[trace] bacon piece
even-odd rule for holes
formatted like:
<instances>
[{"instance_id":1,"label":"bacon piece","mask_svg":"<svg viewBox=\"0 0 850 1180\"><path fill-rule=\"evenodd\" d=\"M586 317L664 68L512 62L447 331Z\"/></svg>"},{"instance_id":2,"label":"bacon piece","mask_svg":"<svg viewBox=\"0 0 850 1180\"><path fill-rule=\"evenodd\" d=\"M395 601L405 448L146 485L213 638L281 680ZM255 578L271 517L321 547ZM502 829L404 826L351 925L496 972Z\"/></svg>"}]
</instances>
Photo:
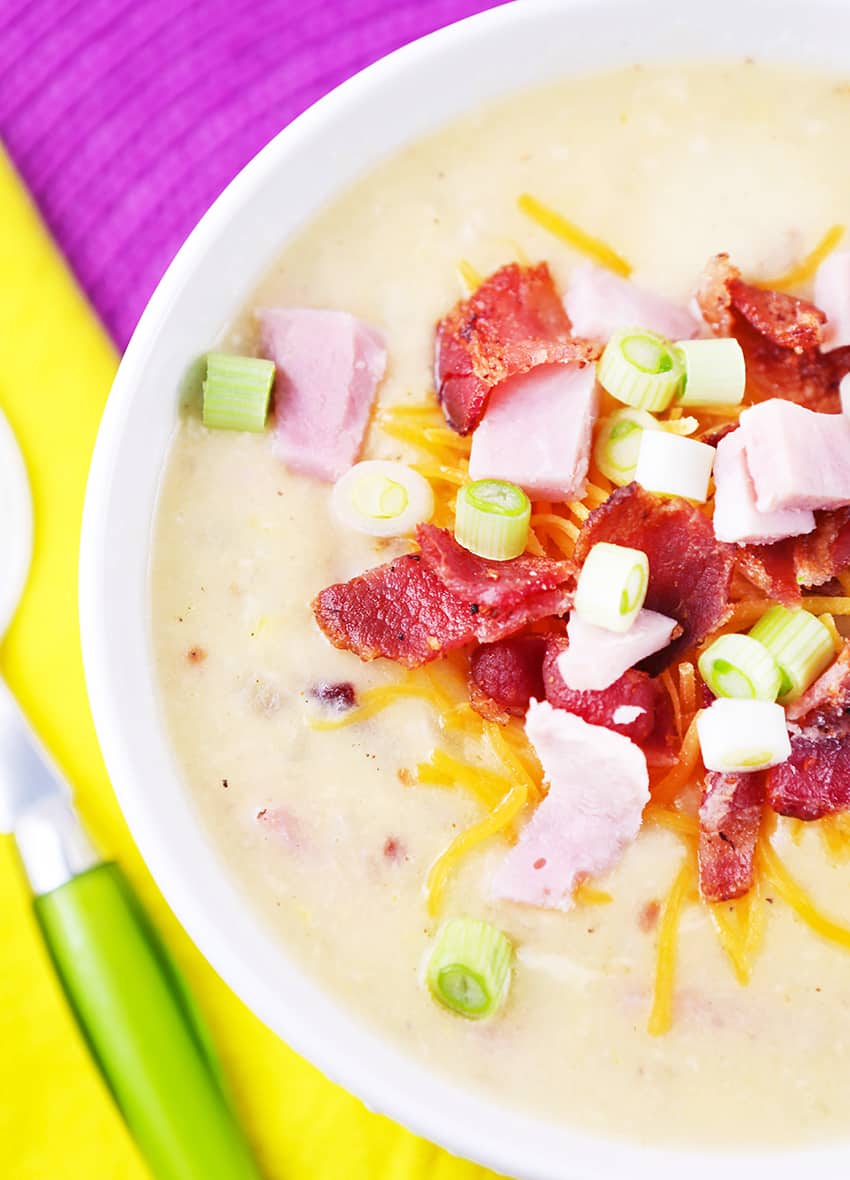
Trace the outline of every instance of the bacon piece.
<instances>
[{"instance_id":1,"label":"bacon piece","mask_svg":"<svg viewBox=\"0 0 850 1180\"><path fill-rule=\"evenodd\" d=\"M800 586L796 579L795 556L796 538L789 538L770 545L751 545L741 548L736 555L736 564L746 578L771 598L791 607L800 605Z\"/></svg>"},{"instance_id":2,"label":"bacon piece","mask_svg":"<svg viewBox=\"0 0 850 1180\"><path fill-rule=\"evenodd\" d=\"M716 335L734 335L741 345L746 357L748 394L759 399L775 395L822 412L839 412L838 383L850 369L850 346L825 353L820 352L825 315L811 303L778 292L766 291L743 282L738 269L731 264L728 255L720 254L709 262L697 292L697 300L706 323Z\"/></svg>"},{"instance_id":3,"label":"bacon piece","mask_svg":"<svg viewBox=\"0 0 850 1180\"><path fill-rule=\"evenodd\" d=\"M352 651L365 661L384 656L413 669L471 641L491 642L513 634L531 622L567 612L573 596L572 567L567 563L550 562L545 559L519 558L503 563L494 580L488 572L493 564L468 554L469 563L449 567L453 579L450 586L422 553L403 556L343 583L333 585L320 592L312 604L317 623L335 647ZM433 538L437 555L452 551L446 542ZM549 567L556 567L565 583L548 589L555 575ZM543 573L536 577L536 562L542 562Z\"/></svg>"},{"instance_id":4,"label":"bacon piece","mask_svg":"<svg viewBox=\"0 0 850 1180\"><path fill-rule=\"evenodd\" d=\"M546 263L524 268L515 263L502 267L486 279L471 297L458 303L436 326L435 381L439 399L448 424L462 436L475 429L482 417L491 389L504 380L546 363L588 363L597 360L601 350L594 342L571 338L569 320L558 296Z\"/></svg>"},{"instance_id":5,"label":"bacon piece","mask_svg":"<svg viewBox=\"0 0 850 1180\"><path fill-rule=\"evenodd\" d=\"M779 814L810 821L850 808L850 739L834 737L800 735L791 736L791 755L787 761L767 771L767 797L769 805Z\"/></svg>"},{"instance_id":6,"label":"bacon piece","mask_svg":"<svg viewBox=\"0 0 850 1180\"><path fill-rule=\"evenodd\" d=\"M698 850L700 890L707 901L722 901L734 899L747 893L752 886L755 849L764 808L766 788L763 773L724 774L717 772L707 772L703 797L699 813L699 846Z\"/></svg>"},{"instance_id":7,"label":"bacon piece","mask_svg":"<svg viewBox=\"0 0 850 1180\"><path fill-rule=\"evenodd\" d=\"M494 643L480 646L471 654L469 685L471 706L487 719L504 725L510 716L524 717L531 698L544 699L543 663L547 648L548 636L531 634L510 637Z\"/></svg>"},{"instance_id":8,"label":"bacon piece","mask_svg":"<svg viewBox=\"0 0 850 1180\"><path fill-rule=\"evenodd\" d=\"M609 687L600 691L581 691L570 688L563 679L558 666L558 658L570 646L567 637L549 636L542 668L542 676L546 698L553 706L577 715L589 723L606 727L624 735L640 745L654 732L656 721L656 709L665 691L644 672L629 669Z\"/></svg>"},{"instance_id":9,"label":"bacon piece","mask_svg":"<svg viewBox=\"0 0 850 1180\"><path fill-rule=\"evenodd\" d=\"M644 662L647 671L656 672L667 666L679 652L700 641L729 617L729 591L734 555L733 547L716 541L711 522L688 502L678 497L659 497L632 483L619 489L592 513L584 523L575 548L576 561L582 562L594 543L605 541L644 550L649 560L649 582L645 607L676 619L682 627L682 634L657 655Z\"/></svg>"},{"instance_id":10,"label":"bacon piece","mask_svg":"<svg viewBox=\"0 0 850 1180\"><path fill-rule=\"evenodd\" d=\"M830 511L816 512L816 529L807 536L800 538L795 546L795 574L800 584L806 587L820 586L845 570L850 563L850 508L845 507Z\"/></svg>"},{"instance_id":11,"label":"bacon piece","mask_svg":"<svg viewBox=\"0 0 850 1180\"><path fill-rule=\"evenodd\" d=\"M508 561L491 561L477 556L461 546L448 531L426 523L417 529L416 538L421 548L423 561L450 590L465 601L489 607L509 607L525 600L529 594L555 590L567 583L575 587L575 567L571 562L531 556L521 556Z\"/></svg>"},{"instance_id":12,"label":"bacon piece","mask_svg":"<svg viewBox=\"0 0 850 1180\"><path fill-rule=\"evenodd\" d=\"M815 729L825 735L836 737L850 734L850 642L845 642L845 646L835 662L815 681L797 701L787 707L787 718L805 730Z\"/></svg>"},{"instance_id":13,"label":"bacon piece","mask_svg":"<svg viewBox=\"0 0 850 1180\"><path fill-rule=\"evenodd\" d=\"M813 533L797 538L790 538L768 546L747 546L738 550L735 561L742 573L768 596L790 606L800 606L800 587L810 588L823 585L850 566L850 507L815 513L816 524Z\"/></svg>"},{"instance_id":14,"label":"bacon piece","mask_svg":"<svg viewBox=\"0 0 850 1180\"><path fill-rule=\"evenodd\" d=\"M352 651L365 661L384 656L412 669L474 639L476 632L476 616L469 604L451 593L435 573L428 568L419 555L406 555L342 584L333 585L321 591L312 605L317 622L335 647Z\"/></svg>"}]
</instances>

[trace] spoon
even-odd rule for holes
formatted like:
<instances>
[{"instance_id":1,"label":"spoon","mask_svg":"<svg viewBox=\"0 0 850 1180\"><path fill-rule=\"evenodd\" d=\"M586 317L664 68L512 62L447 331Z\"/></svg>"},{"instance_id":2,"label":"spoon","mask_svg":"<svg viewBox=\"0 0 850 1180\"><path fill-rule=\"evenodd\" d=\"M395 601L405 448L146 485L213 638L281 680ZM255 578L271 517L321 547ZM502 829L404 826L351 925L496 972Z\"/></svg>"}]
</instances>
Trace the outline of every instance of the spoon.
<instances>
[{"instance_id":1,"label":"spoon","mask_svg":"<svg viewBox=\"0 0 850 1180\"><path fill-rule=\"evenodd\" d=\"M231 1107L213 1045L189 992L117 864L103 861L89 840L74 809L69 786L41 746L0 675L0 831L12 832L33 894L35 914L65 993L95 1060L156 1180L261 1180ZM27 579L32 550L32 504L25 466L10 426L0 410L0 644L14 614Z\"/></svg>"}]
</instances>

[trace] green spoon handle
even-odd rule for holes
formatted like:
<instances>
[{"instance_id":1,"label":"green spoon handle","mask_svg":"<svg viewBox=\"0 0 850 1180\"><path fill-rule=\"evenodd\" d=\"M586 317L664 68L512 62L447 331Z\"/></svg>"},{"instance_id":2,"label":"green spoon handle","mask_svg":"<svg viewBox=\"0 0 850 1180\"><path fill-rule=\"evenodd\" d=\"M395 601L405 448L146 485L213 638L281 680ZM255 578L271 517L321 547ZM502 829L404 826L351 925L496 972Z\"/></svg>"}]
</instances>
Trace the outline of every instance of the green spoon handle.
<instances>
[{"instance_id":1,"label":"green spoon handle","mask_svg":"<svg viewBox=\"0 0 850 1180\"><path fill-rule=\"evenodd\" d=\"M183 980L144 913L121 870L114 863L101 863L35 900L35 911L62 984L93 1054L156 1180L259 1180L260 1175L231 1108L209 1038Z\"/></svg>"}]
</instances>

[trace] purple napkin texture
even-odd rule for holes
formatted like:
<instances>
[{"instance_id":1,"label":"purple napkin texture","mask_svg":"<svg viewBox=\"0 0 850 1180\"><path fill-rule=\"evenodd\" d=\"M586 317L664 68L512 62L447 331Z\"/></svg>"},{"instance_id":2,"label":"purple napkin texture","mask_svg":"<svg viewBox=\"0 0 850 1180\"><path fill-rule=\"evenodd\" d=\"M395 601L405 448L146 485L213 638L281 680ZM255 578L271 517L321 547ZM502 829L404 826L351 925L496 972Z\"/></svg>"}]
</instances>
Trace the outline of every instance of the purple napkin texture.
<instances>
[{"instance_id":1,"label":"purple napkin texture","mask_svg":"<svg viewBox=\"0 0 850 1180\"><path fill-rule=\"evenodd\" d=\"M156 283L193 225L243 165L289 121L338 83L395 48L444 25L497 4L493 0L0 0L0 136L82 285L119 348L125 345Z\"/></svg>"}]
</instances>

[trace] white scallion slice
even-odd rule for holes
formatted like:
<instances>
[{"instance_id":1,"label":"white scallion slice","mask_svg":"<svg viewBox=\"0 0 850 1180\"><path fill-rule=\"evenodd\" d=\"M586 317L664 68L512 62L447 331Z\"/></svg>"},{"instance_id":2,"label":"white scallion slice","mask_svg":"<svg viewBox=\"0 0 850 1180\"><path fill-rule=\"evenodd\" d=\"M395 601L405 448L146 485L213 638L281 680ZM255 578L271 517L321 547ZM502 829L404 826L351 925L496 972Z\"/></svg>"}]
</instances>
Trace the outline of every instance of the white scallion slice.
<instances>
[{"instance_id":1,"label":"white scallion slice","mask_svg":"<svg viewBox=\"0 0 850 1180\"><path fill-rule=\"evenodd\" d=\"M512 943L499 929L487 922L466 917L448 920L439 930L425 969L425 979L433 997L442 1005L467 1018L477 1019L492 1016L503 1004L509 985L513 953Z\"/></svg>"},{"instance_id":2,"label":"white scallion slice","mask_svg":"<svg viewBox=\"0 0 850 1180\"><path fill-rule=\"evenodd\" d=\"M456 505L455 537L459 544L478 556L494 560L507 560L522 554L527 544L531 511L530 499L521 488L509 482L492 479L483 479L462 486L458 491Z\"/></svg>"},{"instance_id":3,"label":"white scallion slice","mask_svg":"<svg viewBox=\"0 0 850 1180\"><path fill-rule=\"evenodd\" d=\"M624 633L630 629L645 601L649 575L648 558L642 550L599 541L590 550L584 562L578 580L574 604L575 612L586 622L612 632Z\"/></svg>"},{"instance_id":4,"label":"white scallion slice","mask_svg":"<svg viewBox=\"0 0 850 1180\"><path fill-rule=\"evenodd\" d=\"M681 406L738 405L743 399L746 381L746 369L744 355L739 342L734 337L682 341L675 346L684 368L684 381L678 401Z\"/></svg>"},{"instance_id":5,"label":"white scallion slice","mask_svg":"<svg viewBox=\"0 0 850 1180\"><path fill-rule=\"evenodd\" d=\"M720 637L703 652L698 663L700 674L714 695L718 697L775 701L782 685L782 675L773 657L762 643L748 635L728 634Z\"/></svg>"},{"instance_id":6,"label":"white scallion slice","mask_svg":"<svg viewBox=\"0 0 850 1180\"><path fill-rule=\"evenodd\" d=\"M684 372L682 362L670 341L646 329L634 328L615 333L609 341L599 361L597 374L600 384L614 397L625 404L641 409L656 412L665 410L680 391Z\"/></svg>"},{"instance_id":7,"label":"white scallion slice","mask_svg":"<svg viewBox=\"0 0 850 1180\"><path fill-rule=\"evenodd\" d=\"M778 604L768 610L750 632L750 637L759 641L772 655L782 674L779 699L784 704L794 703L834 659L835 652L830 632L820 620L804 609L790 610Z\"/></svg>"},{"instance_id":8,"label":"white scallion slice","mask_svg":"<svg viewBox=\"0 0 850 1180\"><path fill-rule=\"evenodd\" d=\"M716 450L708 445L689 438L674 435L666 431L647 431L642 434L635 475L636 481L647 490L662 494L677 495L701 503L707 499L709 482Z\"/></svg>"},{"instance_id":9,"label":"white scallion slice","mask_svg":"<svg viewBox=\"0 0 850 1180\"><path fill-rule=\"evenodd\" d=\"M213 352L207 355L206 379L203 384L203 406L202 417L205 426L212 428L256 432L262 432L265 427L275 370L274 362L268 360Z\"/></svg>"},{"instance_id":10,"label":"white scallion slice","mask_svg":"<svg viewBox=\"0 0 850 1180\"><path fill-rule=\"evenodd\" d=\"M791 750L784 710L781 705L769 701L720 698L697 716L697 729L703 762L707 769L728 773L749 772L780 764L789 758Z\"/></svg>"},{"instance_id":11,"label":"white scallion slice","mask_svg":"<svg viewBox=\"0 0 850 1180\"><path fill-rule=\"evenodd\" d=\"M399 461L367 460L355 464L337 480L333 488L331 502L334 513L342 524L356 531L379 537L401 536L412 533L416 526L431 519L434 509L433 491L428 481L416 471Z\"/></svg>"},{"instance_id":12,"label":"white scallion slice","mask_svg":"<svg viewBox=\"0 0 850 1180\"><path fill-rule=\"evenodd\" d=\"M643 431L662 429L660 423L647 411L631 408L625 408L614 412L600 422L594 450L594 459L600 471L617 486L624 486L634 479Z\"/></svg>"}]
</instances>

